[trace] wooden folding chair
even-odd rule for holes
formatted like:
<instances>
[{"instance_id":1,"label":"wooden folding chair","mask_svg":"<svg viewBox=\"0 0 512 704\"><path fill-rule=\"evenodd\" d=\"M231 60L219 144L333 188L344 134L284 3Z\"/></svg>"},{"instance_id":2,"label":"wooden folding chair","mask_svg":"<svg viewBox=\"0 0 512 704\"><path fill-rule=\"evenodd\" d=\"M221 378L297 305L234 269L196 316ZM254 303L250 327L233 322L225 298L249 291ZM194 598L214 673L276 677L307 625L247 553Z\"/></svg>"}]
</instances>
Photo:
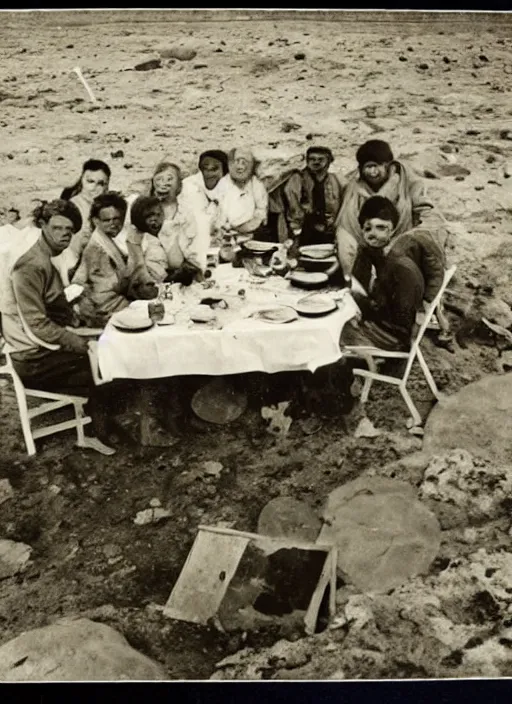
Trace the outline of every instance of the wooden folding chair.
<instances>
[{"instance_id":1,"label":"wooden folding chair","mask_svg":"<svg viewBox=\"0 0 512 704\"><path fill-rule=\"evenodd\" d=\"M354 369L354 374L365 379L360 399L363 404L368 400L373 381L379 381L397 386L411 414L414 425L418 426L422 424L422 419L407 389L407 384L414 361L418 360L426 380L436 399L440 400L441 396L420 348L420 344L433 315L437 308L448 284L456 270L456 266L452 266L445 273L442 285L435 298L431 303L425 313L423 321L412 344L409 352L389 351L367 346L346 346L343 350L343 356L362 358L368 364L368 369ZM379 373L377 362L386 359L402 359L407 361L403 377L393 377Z\"/></svg>"},{"instance_id":2,"label":"wooden folding chair","mask_svg":"<svg viewBox=\"0 0 512 704\"><path fill-rule=\"evenodd\" d=\"M0 367L0 374L10 376L14 387L27 454L31 456L36 454L35 439L71 429L76 429L77 435L77 446L81 448L92 449L107 455L113 455L115 451L100 442L97 438L85 436L84 426L91 423L91 417L84 414L84 406L89 400L85 397L44 391L26 388L13 366L9 353L4 344L2 351L6 358L6 364ZM73 407L73 419L34 428L31 421L35 418L71 406ZM48 403L43 403L33 408L29 408L27 398L45 399Z\"/></svg>"}]
</instances>

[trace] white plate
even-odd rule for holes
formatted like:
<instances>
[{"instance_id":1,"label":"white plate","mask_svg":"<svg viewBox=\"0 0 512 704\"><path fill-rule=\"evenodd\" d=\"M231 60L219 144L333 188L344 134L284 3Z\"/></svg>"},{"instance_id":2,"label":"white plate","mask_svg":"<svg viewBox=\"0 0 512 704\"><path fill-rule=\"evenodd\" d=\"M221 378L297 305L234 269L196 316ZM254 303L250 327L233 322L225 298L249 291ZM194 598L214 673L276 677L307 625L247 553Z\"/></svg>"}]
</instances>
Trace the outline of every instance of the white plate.
<instances>
[{"instance_id":1,"label":"white plate","mask_svg":"<svg viewBox=\"0 0 512 704\"><path fill-rule=\"evenodd\" d=\"M334 254L334 245L330 244L319 244L317 245L313 245L303 246L299 248L300 254L315 259L323 259L330 256Z\"/></svg>"},{"instance_id":2,"label":"white plate","mask_svg":"<svg viewBox=\"0 0 512 704\"><path fill-rule=\"evenodd\" d=\"M299 300L294 307L299 314L307 316L319 316L326 315L336 310L337 306L334 300L328 296L320 294L312 296L307 296Z\"/></svg>"},{"instance_id":3,"label":"white plate","mask_svg":"<svg viewBox=\"0 0 512 704\"><path fill-rule=\"evenodd\" d=\"M134 309L126 308L111 315L111 322L116 328L124 330L141 330L151 328L154 322L148 317L147 312L139 309Z\"/></svg>"},{"instance_id":4,"label":"white plate","mask_svg":"<svg viewBox=\"0 0 512 704\"><path fill-rule=\"evenodd\" d=\"M273 250L278 249L278 243L267 242L254 240L249 240L244 242L242 246L243 248L253 252L259 252L264 253L269 252Z\"/></svg>"},{"instance_id":5,"label":"white plate","mask_svg":"<svg viewBox=\"0 0 512 704\"><path fill-rule=\"evenodd\" d=\"M203 323L210 322L216 318L216 314L209 306L205 305L198 305L189 311L189 315L190 319L194 322Z\"/></svg>"},{"instance_id":6,"label":"white plate","mask_svg":"<svg viewBox=\"0 0 512 704\"><path fill-rule=\"evenodd\" d=\"M291 282L299 286L315 286L328 283L329 278L326 273L320 272L295 272L291 275L290 280Z\"/></svg>"},{"instance_id":7,"label":"white plate","mask_svg":"<svg viewBox=\"0 0 512 704\"><path fill-rule=\"evenodd\" d=\"M265 322L280 324L288 323L298 319L297 312L292 308L288 306L278 306L258 311L253 316Z\"/></svg>"}]
</instances>

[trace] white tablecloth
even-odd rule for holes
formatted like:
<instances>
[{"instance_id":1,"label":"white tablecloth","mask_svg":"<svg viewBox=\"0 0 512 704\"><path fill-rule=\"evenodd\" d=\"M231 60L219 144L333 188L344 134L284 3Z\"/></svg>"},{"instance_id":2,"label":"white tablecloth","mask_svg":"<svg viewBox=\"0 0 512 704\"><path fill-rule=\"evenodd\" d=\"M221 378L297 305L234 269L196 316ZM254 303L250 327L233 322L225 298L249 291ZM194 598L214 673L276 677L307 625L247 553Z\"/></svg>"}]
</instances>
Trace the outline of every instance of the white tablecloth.
<instances>
[{"instance_id":1,"label":"white tablecloth","mask_svg":"<svg viewBox=\"0 0 512 704\"><path fill-rule=\"evenodd\" d=\"M150 379L183 375L225 375L257 371L269 373L303 370L313 371L322 366L335 362L341 357L339 341L344 324L354 316L358 309L350 294L346 292L336 311L326 316L314 318L301 317L293 322L282 324L268 323L248 316L251 311L277 304L292 304L308 293L294 288L281 278L274 277L263 285L251 286L244 270L222 267L218 267L219 286L246 287L246 298L241 308L227 317L221 329L211 329L200 323L157 326L141 333L126 333L118 330L109 323L99 339L98 358L101 377L106 380L117 378ZM188 290L187 295L201 297L214 295L215 291L203 290L198 284L195 292Z\"/></svg>"}]
</instances>

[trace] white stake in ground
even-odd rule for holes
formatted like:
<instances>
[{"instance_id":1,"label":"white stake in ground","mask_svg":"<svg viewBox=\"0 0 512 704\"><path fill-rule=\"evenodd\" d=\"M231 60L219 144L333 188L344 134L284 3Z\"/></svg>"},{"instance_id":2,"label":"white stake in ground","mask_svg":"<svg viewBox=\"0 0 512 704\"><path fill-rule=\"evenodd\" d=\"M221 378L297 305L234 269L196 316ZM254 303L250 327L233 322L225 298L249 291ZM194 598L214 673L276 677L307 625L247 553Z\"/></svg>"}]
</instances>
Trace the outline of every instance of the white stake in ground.
<instances>
[{"instance_id":1,"label":"white stake in ground","mask_svg":"<svg viewBox=\"0 0 512 704\"><path fill-rule=\"evenodd\" d=\"M86 90L92 103L95 104L98 102L93 92L85 78L82 73L80 67L75 67L73 70L76 74Z\"/></svg>"}]
</instances>

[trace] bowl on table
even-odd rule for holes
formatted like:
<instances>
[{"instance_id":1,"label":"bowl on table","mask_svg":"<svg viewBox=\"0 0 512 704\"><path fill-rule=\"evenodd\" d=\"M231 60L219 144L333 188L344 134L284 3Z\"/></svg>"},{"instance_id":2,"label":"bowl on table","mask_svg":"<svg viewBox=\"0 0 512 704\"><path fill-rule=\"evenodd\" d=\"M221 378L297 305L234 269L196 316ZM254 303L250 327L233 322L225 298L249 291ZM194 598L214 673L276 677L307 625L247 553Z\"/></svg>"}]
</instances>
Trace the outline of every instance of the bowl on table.
<instances>
[{"instance_id":1,"label":"bowl on table","mask_svg":"<svg viewBox=\"0 0 512 704\"><path fill-rule=\"evenodd\" d=\"M321 258L317 258L301 255L299 258L299 266L309 272L322 272L326 271L337 262L337 257L333 255Z\"/></svg>"}]
</instances>

